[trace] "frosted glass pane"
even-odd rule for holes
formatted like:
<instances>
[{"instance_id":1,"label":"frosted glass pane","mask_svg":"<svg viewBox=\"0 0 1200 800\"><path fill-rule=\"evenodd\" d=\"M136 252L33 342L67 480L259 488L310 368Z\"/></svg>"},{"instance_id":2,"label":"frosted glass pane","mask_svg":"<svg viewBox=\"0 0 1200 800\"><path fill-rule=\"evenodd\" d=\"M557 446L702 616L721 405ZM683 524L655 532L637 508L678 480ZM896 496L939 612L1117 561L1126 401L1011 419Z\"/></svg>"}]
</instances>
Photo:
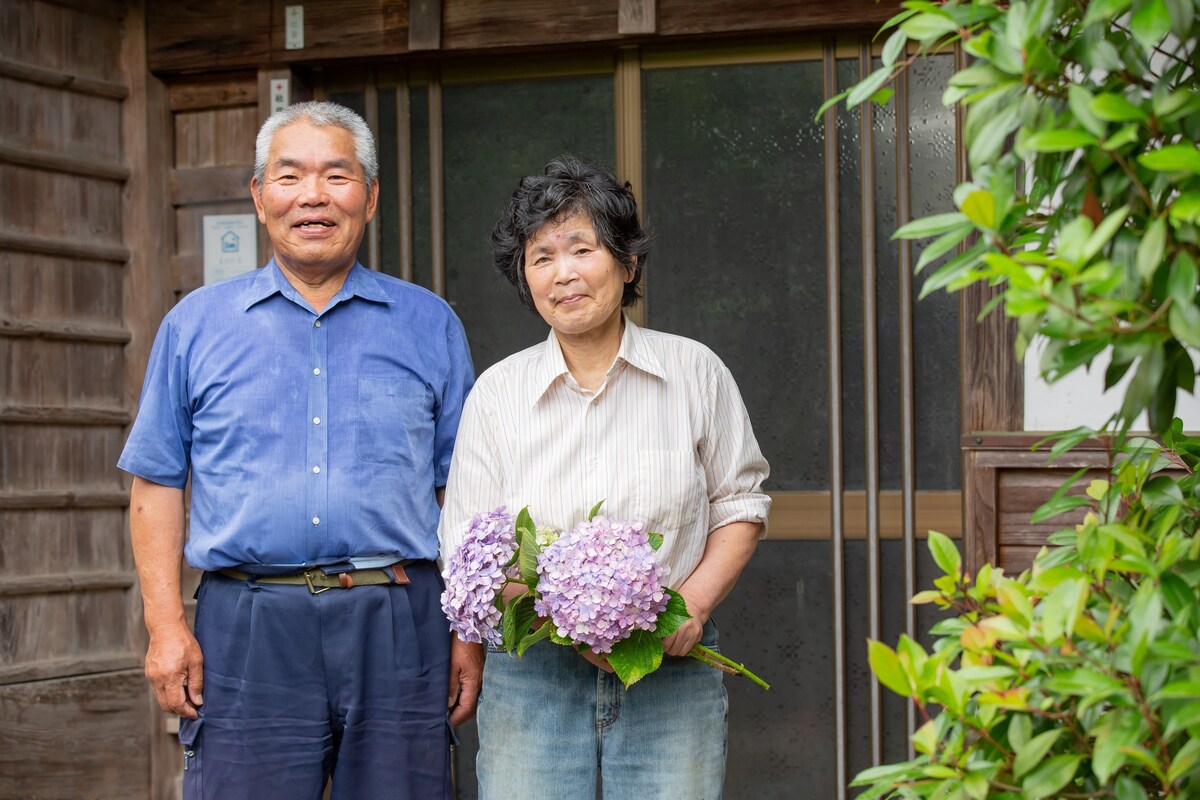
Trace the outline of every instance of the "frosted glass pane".
<instances>
[{"instance_id":1,"label":"frosted glass pane","mask_svg":"<svg viewBox=\"0 0 1200 800\"><path fill-rule=\"evenodd\" d=\"M544 338L549 330L539 316L523 309L512 286L493 268L488 235L521 176L540 172L550 158L567 152L610 169L615 161L613 93L612 76L604 75L447 86L443 90L443 126L447 297L466 326L476 367L480 371L506 356Z\"/></svg>"},{"instance_id":2,"label":"frosted glass pane","mask_svg":"<svg viewBox=\"0 0 1200 800\"><path fill-rule=\"evenodd\" d=\"M732 370L746 401L759 441L773 468L769 486L774 489L820 489L828 485L822 126L812 120L822 100L822 69L818 61L649 71L643 77L645 213L656 234L646 272L648 321L651 327L688 336L710 345Z\"/></svg>"}]
</instances>

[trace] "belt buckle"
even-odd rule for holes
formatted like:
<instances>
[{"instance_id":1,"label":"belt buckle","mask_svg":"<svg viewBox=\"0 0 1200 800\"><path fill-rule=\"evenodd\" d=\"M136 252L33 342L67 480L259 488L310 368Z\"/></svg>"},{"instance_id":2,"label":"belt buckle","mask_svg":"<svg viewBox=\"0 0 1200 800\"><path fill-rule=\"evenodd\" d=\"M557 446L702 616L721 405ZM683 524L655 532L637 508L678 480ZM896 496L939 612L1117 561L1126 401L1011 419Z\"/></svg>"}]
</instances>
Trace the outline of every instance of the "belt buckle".
<instances>
[{"instance_id":1,"label":"belt buckle","mask_svg":"<svg viewBox=\"0 0 1200 800\"><path fill-rule=\"evenodd\" d=\"M314 585L313 580L314 574L320 574L320 568L316 567L305 571L302 573L311 594L317 595L330 589L333 587L318 587Z\"/></svg>"}]
</instances>

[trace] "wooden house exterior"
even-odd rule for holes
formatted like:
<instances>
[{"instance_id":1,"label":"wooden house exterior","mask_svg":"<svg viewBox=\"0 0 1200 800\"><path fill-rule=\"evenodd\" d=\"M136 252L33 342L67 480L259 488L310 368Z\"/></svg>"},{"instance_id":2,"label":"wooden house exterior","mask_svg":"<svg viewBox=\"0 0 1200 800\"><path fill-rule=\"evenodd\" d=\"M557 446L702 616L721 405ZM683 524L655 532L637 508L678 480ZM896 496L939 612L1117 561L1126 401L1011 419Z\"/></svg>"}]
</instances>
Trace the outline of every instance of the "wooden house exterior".
<instances>
[{"instance_id":1,"label":"wooden house exterior","mask_svg":"<svg viewBox=\"0 0 1200 800\"><path fill-rule=\"evenodd\" d=\"M633 183L659 235L638 319L706 341L732 365L776 472L769 538L728 604L728 647L775 679L773 696L732 686L730 796L782 797L801 780L816 781L813 796L845 797L846 776L883 758L903 757L909 715L869 679L861 639L922 627L903 597L932 576L920 539L930 527L960 538L969 563L1025 567L1050 528L1028 525L1029 513L1069 468L1104 462L1099 451L1047 465L1023 431L1023 374L1012 353L1012 332L998 315L974 322L989 297L978 287L922 307L908 279L916 253L886 236L901 221L943 208L963 169L953 115L937 109L935 83L953 61L910 77L888 109L814 117L818 102L871 67L873 31L896 10L873 0L575 0L361 0L158 2L142 0L0 0L0 798L177 798L181 765L173 722L157 710L141 674L145 637L127 530L128 480L114 466L136 407L148 351L161 317L178 298L204 283L203 217L254 212L248 190L255 132L278 99L332 98L360 109L380 138L384 198L359 260L447 295L467 324L479 369L545 332L493 286L478 238L518 177L564 149L580 147ZM460 763L460 797L474 797L468 730ZM301 47L287 25L302 8Z\"/></svg>"}]
</instances>

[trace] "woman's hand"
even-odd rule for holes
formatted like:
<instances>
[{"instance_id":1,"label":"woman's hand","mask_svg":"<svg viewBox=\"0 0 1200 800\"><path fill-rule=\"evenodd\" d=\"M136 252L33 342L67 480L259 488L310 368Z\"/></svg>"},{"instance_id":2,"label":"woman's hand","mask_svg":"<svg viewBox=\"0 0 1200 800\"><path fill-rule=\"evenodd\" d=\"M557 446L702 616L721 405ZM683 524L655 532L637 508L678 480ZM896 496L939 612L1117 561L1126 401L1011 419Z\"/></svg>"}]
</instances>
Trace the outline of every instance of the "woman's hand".
<instances>
[{"instance_id":1,"label":"woman's hand","mask_svg":"<svg viewBox=\"0 0 1200 800\"><path fill-rule=\"evenodd\" d=\"M675 656L687 656L693 647L700 642L703 632L703 628L709 617L710 613L707 609L701 606L697 599L689 596L685 589L686 585L678 591L686 604L691 617L673 633L663 639L664 652L668 655Z\"/></svg>"},{"instance_id":2,"label":"woman's hand","mask_svg":"<svg viewBox=\"0 0 1200 800\"><path fill-rule=\"evenodd\" d=\"M595 666L608 673L612 673L615 671L608 662L606 657L602 654L598 654L589 649L579 649L580 655Z\"/></svg>"}]
</instances>

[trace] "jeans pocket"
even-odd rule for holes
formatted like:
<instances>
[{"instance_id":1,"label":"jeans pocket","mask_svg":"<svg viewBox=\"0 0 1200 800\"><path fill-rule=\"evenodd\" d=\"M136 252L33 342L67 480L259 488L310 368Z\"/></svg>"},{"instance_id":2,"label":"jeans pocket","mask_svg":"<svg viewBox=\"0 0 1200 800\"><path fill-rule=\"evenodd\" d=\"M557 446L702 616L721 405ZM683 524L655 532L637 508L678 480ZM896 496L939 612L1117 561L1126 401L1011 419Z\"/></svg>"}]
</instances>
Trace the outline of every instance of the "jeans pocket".
<instances>
[{"instance_id":1,"label":"jeans pocket","mask_svg":"<svg viewBox=\"0 0 1200 800\"><path fill-rule=\"evenodd\" d=\"M203 722L203 718L191 719L181 717L178 736L182 748L183 764L183 800L202 800L203 796L202 748L199 737Z\"/></svg>"}]
</instances>

